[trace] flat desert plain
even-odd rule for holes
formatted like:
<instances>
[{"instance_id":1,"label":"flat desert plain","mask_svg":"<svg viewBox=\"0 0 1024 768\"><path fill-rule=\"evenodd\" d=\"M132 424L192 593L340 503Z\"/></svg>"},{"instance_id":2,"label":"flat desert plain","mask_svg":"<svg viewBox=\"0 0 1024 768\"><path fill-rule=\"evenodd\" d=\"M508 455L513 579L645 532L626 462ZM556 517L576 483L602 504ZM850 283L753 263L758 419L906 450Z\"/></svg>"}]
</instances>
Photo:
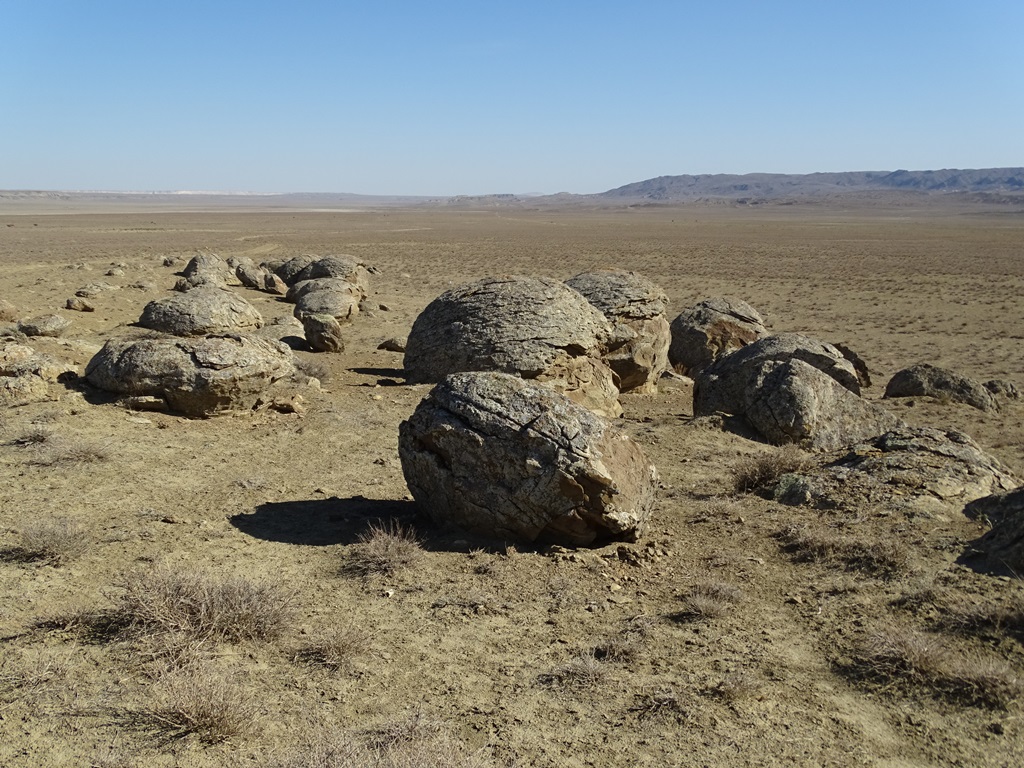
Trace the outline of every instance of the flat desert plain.
<instances>
[{"instance_id":1,"label":"flat desert plain","mask_svg":"<svg viewBox=\"0 0 1024 768\"><path fill-rule=\"evenodd\" d=\"M1022 582L970 566L961 557L987 528L957 505L794 507L735 489L742 469L781 450L692 417L692 383L665 377L657 395L624 396L620 427L641 444L661 474L653 522L639 542L579 550L495 546L422 520L404 482L397 452L398 427L430 389L404 383L402 354L376 349L383 339L406 336L419 311L447 288L492 274L571 276L600 266L637 270L661 285L671 300L669 318L705 297L736 296L761 310L772 331L797 331L852 347L868 364L875 384L864 393L912 424L961 430L1024 479L1024 402L1007 400L992 412L929 397L881 400L886 381L899 369L924 361L977 378L1024 382L1024 214L1014 207L843 207L838 204L746 207L684 206L609 210L419 209L324 211L105 209L69 214L56 207L0 212L1 295L26 317L55 311L73 322L62 337L20 340L83 371L105 340L132 332L146 302L169 295L179 270L197 251L271 261L305 253L348 253L374 266L369 310L346 327L345 353L294 355L323 385L302 390L304 413L269 410L207 419L128 409L75 381L51 386L51 399L0 412L0 764L7 766L759 766L1017 766L1024 764ZM281 298L235 286L270 322L292 310ZM105 282L90 314L63 309L77 289ZM795 553L785 531L814 531L821 546ZM372 534L375 530L412 532L419 544Z\"/></svg>"}]
</instances>

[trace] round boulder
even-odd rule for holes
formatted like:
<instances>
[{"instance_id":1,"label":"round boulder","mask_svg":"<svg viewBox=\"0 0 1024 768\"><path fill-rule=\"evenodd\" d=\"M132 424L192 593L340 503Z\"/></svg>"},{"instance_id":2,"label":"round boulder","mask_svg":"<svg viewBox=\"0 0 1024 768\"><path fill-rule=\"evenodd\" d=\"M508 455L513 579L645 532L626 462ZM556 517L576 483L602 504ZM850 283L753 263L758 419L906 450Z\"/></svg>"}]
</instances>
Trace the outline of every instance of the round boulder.
<instances>
[{"instance_id":1,"label":"round boulder","mask_svg":"<svg viewBox=\"0 0 1024 768\"><path fill-rule=\"evenodd\" d=\"M179 336L197 336L215 333L255 330L263 326L262 316L245 300L229 291L217 288L196 288L187 292L149 302L144 309L138 325L151 329Z\"/></svg>"},{"instance_id":2,"label":"round boulder","mask_svg":"<svg viewBox=\"0 0 1024 768\"><path fill-rule=\"evenodd\" d=\"M106 391L128 395L151 395L165 398L170 408L191 416L208 416L226 412L252 409L263 394L275 383L296 373L290 348L282 343L267 339L238 335L234 336L209 336L196 339L178 338L112 339L91 359L86 368L85 377L93 386Z\"/></svg>"},{"instance_id":3,"label":"round boulder","mask_svg":"<svg viewBox=\"0 0 1024 768\"><path fill-rule=\"evenodd\" d=\"M71 324L71 320L56 314L48 314L19 321L18 330L25 335L31 337L60 337Z\"/></svg>"},{"instance_id":4,"label":"round boulder","mask_svg":"<svg viewBox=\"0 0 1024 768\"><path fill-rule=\"evenodd\" d=\"M986 386L980 382L953 371L928 364L918 364L897 372L887 384L884 397L889 398L921 396L944 398L954 402L960 402L982 410L991 410L998 407L996 399Z\"/></svg>"},{"instance_id":5,"label":"round boulder","mask_svg":"<svg viewBox=\"0 0 1024 768\"><path fill-rule=\"evenodd\" d=\"M322 278L339 278L347 281L358 287L364 297L369 293L369 272L364 264L354 257L346 255L330 255L312 261L302 269L288 282L292 285L307 280Z\"/></svg>"},{"instance_id":6,"label":"round boulder","mask_svg":"<svg viewBox=\"0 0 1024 768\"><path fill-rule=\"evenodd\" d=\"M301 320L307 342L314 351L327 352L343 352L345 347L340 323L331 315L319 314L309 314L303 316Z\"/></svg>"},{"instance_id":7,"label":"round boulder","mask_svg":"<svg viewBox=\"0 0 1024 768\"><path fill-rule=\"evenodd\" d=\"M671 344L668 354L670 363L680 373L693 377L713 362L769 335L763 319L752 306L740 300L725 298L708 298L682 312L671 322Z\"/></svg>"},{"instance_id":8,"label":"round boulder","mask_svg":"<svg viewBox=\"0 0 1024 768\"><path fill-rule=\"evenodd\" d=\"M652 511L658 479L657 472L638 445L593 413L548 388L511 375L496 373L459 373L446 378L431 391L408 420L399 425L399 452L406 481L419 506L438 524L450 524L492 539L580 546L614 540L635 540L643 531Z\"/></svg>"},{"instance_id":9,"label":"round boulder","mask_svg":"<svg viewBox=\"0 0 1024 768\"><path fill-rule=\"evenodd\" d=\"M295 282L295 277L306 267L319 257L311 254L304 254L296 256L272 267L272 271L277 274L288 286Z\"/></svg>"},{"instance_id":10,"label":"round boulder","mask_svg":"<svg viewBox=\"0 0 1024 768\"><path fill-rule=\"evenodd\" d=\"M660 375L668 369L668 352L670 341L669 324L666 315L668 299L660 287L638 273L615 269L605 269L580 274L566 281L567 285L580 293L612 322L623 326L623 333L629 340L603 357L605 361L618 377L620 392L655 393Z\"/></svg>"},{"instance_id":11,"label":"round boulder","mask_svg":"<svg viewBox=\"0 0 1024 768\"><path fill-rule=\"evenodd\" d=\"M311 291L303 294L297 299L293 315L302 322L305 317L312 315L328 315L334 318L338 323L349 323L359 313L360 309L359 305L360 301L358 291L325 289Z\"/></svg>"}]
</instances>

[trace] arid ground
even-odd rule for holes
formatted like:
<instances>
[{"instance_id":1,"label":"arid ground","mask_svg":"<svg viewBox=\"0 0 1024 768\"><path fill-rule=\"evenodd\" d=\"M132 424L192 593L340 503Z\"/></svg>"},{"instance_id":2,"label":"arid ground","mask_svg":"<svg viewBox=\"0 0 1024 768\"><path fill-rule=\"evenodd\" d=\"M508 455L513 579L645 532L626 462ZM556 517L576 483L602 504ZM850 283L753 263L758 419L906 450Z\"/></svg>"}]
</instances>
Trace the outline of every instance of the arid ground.
<instances>
[{"instance_id":1,"label":"arid ground","mask_svg":"<svg viewBox=\"0 0 1024 768\"><path fill-rule=\"evenodd\" d=\"M381 765L610 766L878 765L1018 766L1024 764L1024 704L1017 696L1024 673L1024 619L980 620L1024 601L1021 579L984 573L957 562L986 527L955 508L911 515L866 508L826 511L784 505L735 490L737 473L752 459L780 450L692 419L690 383L666 377L657 396L625 396L621 427L643 446L659 469L663 486L649 531L636 543L573 551L489 546L417 518L397 456L397 428L430 388L404 384L401 353L376 350L383 339L405 336L422 307L449 286L492 274L572 275L602 265L637 270L664 286L672 315L706 296L734 296L759 308L774 331L799 331L856 349L873 371L872 401L895 371L919 361L1024 385L1024 212L1011 208L829 206L653 207L615 210L425 209L369 211L222 211L0 209L1 295L28 316L56 311L74 321L63 337L26 342L82 369L106 339L131 331L146 302L168 294L177 272L196 251L273 260L308 252L353 254L373 265L372 309L348 327L344 354L294 353L323 384L304 391L305 413L260 412L200 420L127 409L75 383L53 386L53 399L0 412L0 764L7 766L331 766L330 745L364 745ZM1024 401L986 413L962 404L915 398L884 402L910 424L962 429L1024 479ZM259 627L219 632L215 618L140 619L185 582L196 587L189 600L225 600L224 584L253 604ZM798 558L778 537L795 526L840 537L844 546ZM910 633L931 657L910 670L869 652ZM371 528L414 530L422 546L375 552ZM238 286L268 321L290 315L291 304ZM106 281L91 314L62 308L76 289ZM885 546L886 562L846 555Z\"/></svg>"}]
</instances>

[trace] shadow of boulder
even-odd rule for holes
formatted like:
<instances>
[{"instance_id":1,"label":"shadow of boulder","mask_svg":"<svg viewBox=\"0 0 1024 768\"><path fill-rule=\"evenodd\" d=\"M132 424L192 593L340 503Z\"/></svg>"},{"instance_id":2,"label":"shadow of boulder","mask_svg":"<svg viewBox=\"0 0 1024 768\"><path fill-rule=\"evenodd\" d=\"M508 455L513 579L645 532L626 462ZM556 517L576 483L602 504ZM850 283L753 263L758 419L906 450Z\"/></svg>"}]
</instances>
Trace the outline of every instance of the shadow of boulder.
<instances>
[{"instance_id":1,"label":"shadow of boulder","mask_svg":"<svg viewBox=\"0 0 1024 768\"><path fill-rule=\"evenodd\" d=\"M408 524L416 515L416 505L413 501L368 499L361 495L348 498L334 498L265 503L257 506L254 512L234 515L228 521L238 530L255 538L284 543L312 546L326 546L355 543L368 525L387 520Z\"/></svg>"}]
</instances>

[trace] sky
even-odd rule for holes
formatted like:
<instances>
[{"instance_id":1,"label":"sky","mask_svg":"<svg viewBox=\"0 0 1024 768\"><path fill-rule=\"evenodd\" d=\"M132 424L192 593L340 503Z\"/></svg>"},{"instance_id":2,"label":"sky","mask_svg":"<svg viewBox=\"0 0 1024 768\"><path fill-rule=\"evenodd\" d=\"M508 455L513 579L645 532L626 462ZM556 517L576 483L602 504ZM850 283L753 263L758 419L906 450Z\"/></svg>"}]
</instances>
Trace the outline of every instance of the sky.
<instances>
[{"instance_id":1,"label":"sky","mask_svg":"<svg viewBox=\"0 0 1024 768\"><path fill-rule=\"evenodd\" d=\"M334 192L395 195L594 193L656 176L682 174L967 168L1024 166L1024 1L1020 0L761 0L589 1L311 0L204 0L0 0L0 189Z\"/></svg>"}]
</instances>

